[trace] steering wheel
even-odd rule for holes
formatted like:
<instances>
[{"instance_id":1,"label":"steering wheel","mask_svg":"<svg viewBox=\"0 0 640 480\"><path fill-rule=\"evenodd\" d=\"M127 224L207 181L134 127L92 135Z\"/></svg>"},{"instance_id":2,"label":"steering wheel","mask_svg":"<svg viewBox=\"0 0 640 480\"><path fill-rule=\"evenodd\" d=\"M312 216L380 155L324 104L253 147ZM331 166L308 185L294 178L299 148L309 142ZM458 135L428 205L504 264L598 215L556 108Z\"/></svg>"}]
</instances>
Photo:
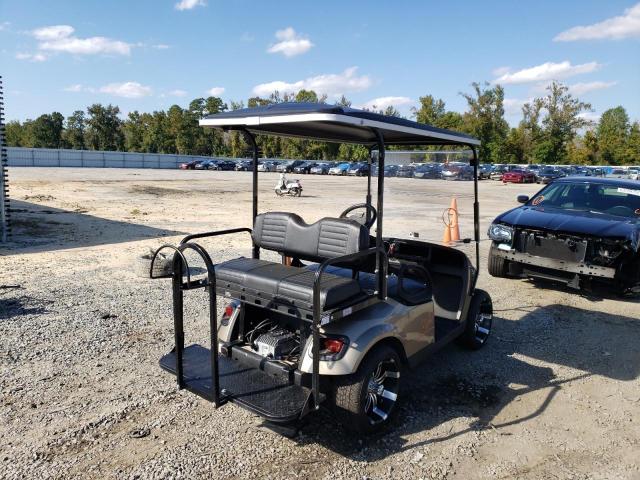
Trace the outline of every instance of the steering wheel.
<instances>
[{"instance_id":1,"label":"steering wheel","mask_svg":"<svg viewBox=\"0 0 640 480\"><path fill-rule=\"evenodd\" d=\"M606 210L606 213L613 215L622 216L631 216L634 212L632 208L626 206L618 205L620 206L615 206Z\"/></svg>"},{"instance_id":2,"label":"steering wheel","mask_svg":"<svg viewBox=\"0 0 640 480\"><path fill-rule=\"evenodd\" d=\"M341 213L339 218L347 218L352 219L363 225L369 229L373 226L377 218L377 212L375 208L371 205L364 203L359 203L361 204L356 204L349 207ZM358 214L352 215L348 215L352 212L359 209L363 209L364 211ZM368 223L366 219L368 211L370 213L370 217Z\"/></svg>"}]
</instances>

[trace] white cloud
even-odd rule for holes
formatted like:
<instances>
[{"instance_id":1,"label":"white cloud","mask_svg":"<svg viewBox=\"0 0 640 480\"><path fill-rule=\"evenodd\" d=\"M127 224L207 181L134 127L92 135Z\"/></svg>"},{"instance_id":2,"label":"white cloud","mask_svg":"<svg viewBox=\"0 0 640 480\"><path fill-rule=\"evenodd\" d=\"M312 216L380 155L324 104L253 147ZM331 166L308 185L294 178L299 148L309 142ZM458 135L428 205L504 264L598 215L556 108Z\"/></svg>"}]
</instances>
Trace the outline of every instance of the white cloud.
<instances>
[{"instance_id":1,"label":"white cloud","mask_svg":"<svg viewBox=\"0 0 640 480\"><path fill-rule=\"evenodd\" d=\"M267 51L269 53L281 53L287 57L290 57L305 53L315 45L307 38L295 32L295 30L291 27L284 28L286 29L276 31L275 36L279 42L270 46Z\"/></svg>"},{"instance_id":2,"label":"white cloud","mask_svg":"<svg viewBox=\"0 0 640 480\"><path fill-rule=\"evenodd\" d=\"M57 40L71 36L75 30L74 28L68 25L56 25L52 26L43 27L36 29L31 32L32 36L38 40L43 41Z\"/></svg>"},{"instance_id":3,"label":"white cloud","mask_svg":"<svg viewBox=\"0 0 640 480\"><path fill-rule=\"evenodd\" d=\"M225 92L225 88L223 87L213 87L208 90L207 91L206 93L212 96L218 96L224 93Z\"/></svg>"},{"instance_id":4,"label":"white cloud","mask_svg":"<svg viewBox=\"0 0 640 480\"><path fill-rule=\"evenodd\" d=\"M573 84L568 86L570 93L577 95L582 95L592 91L606 89L614 86L618 83L615 81L608 82L600 81L594 81L592 82L581 82Z\"/></svg>"},{"instance_id":5,"label":"white cloud","mask_svg":"<svg viewBox=\"0 0 640 480\"><path fill-rule=\"evenodd\" d=\"M182 97L186 96L187 92L183 90L179 89L175 89L168 92L168 95L178 97Z\"/></svg>"},{"instance_id":6,"label":"white cloud","mask_svg":"<svg viewBox=\"0 0 640 480\"><path fill-rule=\"evenodd\" d=\"M336 95L340 95L344 93L365 90L371 86L372 82L368 75L357 76L357 67L352 67L339 74L325 74L316 76L290 83L283 81L274 81L257 85L253 89L254 94L260 96L267 96L275 91L283 93L296 93L302 89L313 90L319 94Z\"/></svg>"},{"instance_id":7,"label":"white cloud","mask_svg":"<svg viewBox=\"0 0 640 480\"><path fill-rule=\"evenodd\" d=\"M492 82L495 84L520 84L562 79L570 77L575 75L593 72L602 66L596 62L591 62L577 65L573 65L568 61L564 61L559 63L548 62L532 67L513 72L507 71Z\"/></svg>"},{"instance_id":8,"label":"white cloud","mask_svg":"<svg viewBox=\"0 0 640 480\"><path fill-rule=\"evenodd\" d=\"M640 37L640 2L632 7L625 10L624 15L613 17L591 25L585 26L577 26L562 32L555 37L553 41L569 41L588 40L611 39L617 40L634 37Z\"/></svg>"},{"instance_id":9,"label":"white cloud","mask_svg":"<svg viewBox=\"0 0 640 480\"><path fill-rule=\"evenodd\" d=\"M22 60L26 60L32 62L43 62L47 60L47 56L41 53L17 53L15 56L16 59Z\"/></svg>"},{"instance_id":10,"label":"white cloud","mask_svg":"<svg viewBox=\"0 0 640 480\"><path fill-rule=\"evenodd\" d=\"M170 46L166 44L154 44L156 45L152 45L152 48L160 50L165 50L170 48Z\"/></svg>"},{"instance_id":11,"label":"white cloud","mask_svg":"<svg viewBox=\"0 0 640 480\"><path fill-rule=\"evenodd\" d=\"M56 25L38 28L29 33L39 42L37 49L52 52L64 52L79 55L111 54L124 55L130 55L131 45L125 42L100 36L84 38L80 38L73 35L75 29L68 25Z\"/></svg>"},{"instance_id":12,"label":"white cloud","mask_svg":"<svg viewBox=\"0 0 640 480\"><path fill-rule=\"evenodd\" d=\"M509 72L510 71L510 67L506 66L502 66L502 67L495 68L492 72L493 75L496 76L501 76Z\"/></svg>"},{"instance_id":13,"label":"white cloud","mask_svg":"<svg viewBox=\"0 0 640 480\"><path fill-rule=\"evenodd\" d=\"M8 30L8 29L10 26L11 25L10 22L4 21L6 22L0 22L0 31Z\"/></svg>"},{"instance_id":14,"label":"white cloud","mask_svg":"<svg viewBox=\"0 0 640 480\"><path fill-rule=\"evenodd\" d=\"M104 86L99 89L100 92L126 98L138 98L151 95L152 91L151 87L145 86L137 82L130 82L116 83L112 83Z\"/></svg>"},{"instance_id":15,"label":"white cloud","mask_svg":"<svg viewBox=\"0 0 640 480\"><path fill-rule=\"evenodd\" d=\"M595 123L596 122L598 122L600 118L600 114L599 114L595 112L583 112L578 115L578 117L579 117Z\"/></svg>"},{"instance_id":16,"label":"white cloud","mask_svg":"<svg viewBox=\"0 0 640 480\"><path fill-rule=\"evenodd\" d=\"M395 107L410 104L414 101L411 98L402 96L389 96L385 97L381 97L373 99L363 104L362 108L368 109L372 109L383 110L391 106Z\"/></svg>"},{"instance_id":17,"label":"white cloud","mask_svg":"<svg viewBox=\"0 0 640 480\"><path fill-rule=\"evenodd\" d=\"M505 113L505 115L509 116L513 116L521 113L522 107L527 103L531 101L531 99L504 98L503 102L503 106Z\"/></svg>"},{"instance_id":18,"label":"white cloud","mask_svg":"<svg viewBox=\"0 0 640 480\"><path fill-rule=\"evenodd\" d=\"M205 0L182 0L174 5L175 9L182 11L186 10L190 10L198 6L203 6L203 7L207 5Z\"/></svg>"},{"instance_id":19,"label":"white cloud","mask_svg":"<svg viewBox=\"0 0 640 480\"><path fill-rule=\"evenodd\" d=\"M80 92L84 90L84 88L82 84L75 84L64 88L63 90L69 92Z\"/></svg>"}]
</instances>

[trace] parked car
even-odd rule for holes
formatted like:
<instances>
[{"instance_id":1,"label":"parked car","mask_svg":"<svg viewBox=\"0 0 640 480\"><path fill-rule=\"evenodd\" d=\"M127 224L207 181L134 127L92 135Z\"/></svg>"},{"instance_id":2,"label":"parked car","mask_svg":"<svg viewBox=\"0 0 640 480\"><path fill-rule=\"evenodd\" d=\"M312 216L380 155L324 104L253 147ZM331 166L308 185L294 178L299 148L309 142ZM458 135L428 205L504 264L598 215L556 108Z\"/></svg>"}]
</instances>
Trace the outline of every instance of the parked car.
<instances>
[{"instance_id":1,"label":"parked car","mask_svg":"<svg viewBox=\"0 0 640 480\"><path fill-rule=\"evenodd\" d=\"M182 163L179 166L180 169L185 169L189 170L189 169L193 170L197 167L195 166L198 165L204 161L200 160L193 160L193 161Z\"/></svg>"},{"instance_id":2,"label":"parked car","mask_svg":"<svg viewBox=\"0 0 640 480\"><path fill-rule=\"evenodd\" d=\"M202 170L215 169L216 164L217 166L217 161L215 160L204 160L206 161L202 161L195 165L195 169L198 170Z\"/></svg>"},{"instance_id":3,"label":"parked car","mask_svg":"<svg viewBox=\"0 0 640 480\"><path fill-rule=\"evenodd\" d=\"M312 174L318 174L325 175L329 173L329 170L331 166L329 163L323 162L319 162L314 165L310 170L311 175Z\"/></svg>"},{"instance_id":4,"label":"parked car","mask_svg":"<svg viewBox=\"0 0 640 480\"><path fill-rule=\"evenodd\" d=\"M626 172L628 173L628 178L632 180L639 180L640 178L640 169L637 169L633 168L635 169L630 169Z\"/></svg>"},{"instance_id":5,"label":"parked car","mask_svg":"<svg viewBox=\"0 0 640 480\"><path fill-rule=\"evenodd\" d=\"M306 162L302 160L295 160L293 161L289 161L281 163L276 167L276 171L279 172L292 173L295 167L296 168Z\"/></svg>"},{"instance_id":6,"label":"parked car","mask_svg":"<svg viewBox=\"0 0 640 480\"><path fill-rule=\"evenodd\" d=\"M539 172L537 176L537 183L547 184L557 179L565 176L564 172L558 169L551 167L546 167Z\"/></svg>"},{"instance_id":7,"label":"parked car","mask_svg":"<svg viewBox=\"0 0 640 480\"><path fill-rule=\"evenodd\" d=\"M259 163L258 167L258 171L265 172L272 172L276 171L277 166L277 162L271 161L264 161L261 163Z\"/></svg>"},{"instance_id":8,"label":"parked car","mask_svg":"<svg viewBox=\"0 0 640 480\"><path fill-rule=\"evenodd\" d=\"M494 180L501 181L504 173L508 171L508 168L504 165L495 165L490 175L489 179Z\"/></svg>"},{"instance_id":9,"label":"parked car","mask_svg":"<svg viewBox=\"0 0 640 480\"><path fill-rule=\"evenodd\" d=\"M294 173L305 174L309 174L312 167L315 166L316 162L312 161L306 161L308 162L303 162L303 163L294 167L293 170Z\"/></svg>"},{"instance_id":10,"label":"parked car","mask_svg":"<svg viewBox=\"0 0 640 480\"><path fill-rule=\"evenodd\" d=\"M412 178L414 173L415 167L411 165L399 165L398 168L396 172L396 176L399 177L408 178Z\"/></svg>"},{"instance_id":11,"label":"parked car","mask_svg":"<svg viewBox=\"0 0 640 480\"><path fill-rule=\"evenodd\" d=\"M400 166L396 165L388 165L384 167L384 176L387 177L395 177Z\"/></svg>"},{"instance_id":12,"label":"parked car","mask_svg":"<svg viewBox=\"0 0 640 480\"><path fill-rule=\"evenodd\" d=\"M236 166L236 162L229 160L220 160L216 162L216 165L211 169L223 171L235 170Z\"/></svg>"},{"instance_id":13,"label":"parked car","mask_svg":"<svg viewBox=\"0 0 640 480\"><path fill-rule=\"evenodd\" d=\"M253 168L253 161L245 160L237 163L236 167L236 171L251 171Z\"/></svg>"},{"instance_id":14,"label":"parked car","mask_svg":"<svg viewBox=\"0 0 640 480\"><path fill-rule=\"evenodd\" d=\"M347 162L346 163L342 163L330 168L328 173L331 175L347 175L348 169L350 168L351 164L352 163Z\"/></svg>"},{"instance_id":15,"label":"parked car","mask_svg":"<svg viewBox=\"0 0 640 480\"><path fill-rule=\"evenodd\" d=\"M536 277L563 282L571 287L580 288L594 282L605 282L625 292L630 291L640 293L640 186L634 181L626 179L615 179L567 177L557 179L532 197L521 195L517 200L525 205L506 212L496 218L489 229L489 236L493 242L490 251L488 263L489 274L498 277Z\"/></svg>"},{"instance_id":16,"label":"parked car","mask_svg":"<svg viewBox=\"0 0 640 480\"><path fill-rule=\"evenodd\" d=\"M606 176L609 178L614 178L623 179L628 177L627 171L624 169L619 168L615 168Z\"/></svg>"},{"instance_id":17,"label":"parked car","mask_svg":"<svg viewBox=\"0 0 640 480\"><path fill-rule=\"evenodd\" d=\"M442 178L446 180L473 180L474 176L474 172L473 168L468 165L461 163L456 162L444 166L442 172Z\"/></svg>"},{"instance_id":18,"label":"parked car","mask_svg":"<svg viewBox=\"0 0 640 480\"><path fill-rule=\"evenodd\" d=\"M369 172L369 167L368 163L352 163L347 172L348 175L353 176L367 176Z\"/></svg>"},{"instance_id":19,"label":"parked car","mask_svg":"<svg viewBox=\"0 0 640 480\"><path fill-rule=\"evenodd\" d=\"M525 170L510 170L512 171L505 172L502 177L502 181L505 183L536 183L536 175L532 172Z\"/></svg>"},{"instance_id":20,"label":"parked car","mask_svg":"<svg viewBox=\"0 0 640 480\"><path fill-rule=\"evenodd\" d=\"M478 178L479 180L486 179L490 179L490 176L493 170L493 165L489 164L480 164L478 170Z\"/></svg>"},{"instance_id":21,"label":"parked car","mask_svg":"<svg viewBox=\"0 0 640 480\"><path fill-rule=\"evenodd\" d=\"M414 178L427 179L442 179L442 165L437 163L426 163L428 164L423 164L416 167L413 174Z\"/></svg>"}]
</instances>

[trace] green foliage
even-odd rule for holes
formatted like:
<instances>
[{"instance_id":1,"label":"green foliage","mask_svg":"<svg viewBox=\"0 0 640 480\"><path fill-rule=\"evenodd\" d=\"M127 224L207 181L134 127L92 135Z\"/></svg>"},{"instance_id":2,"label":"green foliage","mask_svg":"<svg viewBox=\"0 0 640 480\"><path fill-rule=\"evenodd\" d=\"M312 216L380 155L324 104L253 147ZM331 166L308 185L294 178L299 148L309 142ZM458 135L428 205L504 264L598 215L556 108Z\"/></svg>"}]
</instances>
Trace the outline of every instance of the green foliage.
<instances>
[{"instance_id":1,"label":"green foliage","mask_svg":"<svg viewBox=\"0 0 640 480\"><path fill-rule=\"evenodd\" d=\"M598 147L601 159L606 163L612 165L618 165L624 163L628 138L630 133L630 127L628 115L622 106L618 106L604 112L601 117L597 129Z\"/></svg>"},{"instance_id":2,"label":"green foliage","mask_svg":"<svg viewBox=\"0 0 640 480\"><path fill-rule=\"evenodd\" d=\"M462 96L467 100L468 110L462 117L462 130L481 140L479 155L480 160L486 162L500 162L504 157L504 146L509 129L508 125L504 118L504 90L500 85L490 88L488 83L482 84L475 82L471 85L475 91L471 94L462 93Z\"/></svg>"},{"instance_id":3,"label":"green foliage","mask_svg":"<svg viewBox=\"0 0 640 480\"><path fill-rule=\"evenodd\" d=\"M624 108L620 106L605 111L595 127L582 114L591 110L591 106L573 97L564 85L554 82L543 97L534 99L522 108L522 119L516 128L509 128L504 118L504 91L500 85L472 83L473 93L463 95L469 108L463 113L447 110L445 102L430 95L420 97L418 107L411 110L416 120L435 127L466 132L482 141L479 151L481 161L507 163L640 164L640 126L637 121L631 124ZM9 146L86 149L242 157L249 154L248 144L238 130L225 133L200 127L198 121L206 115L244 108L244 102L223 102L220 97L194 98L186 108L173 104L168 110L149 113L132 112L122 121L118 106L95 104L83 111L75 111L65 120L59 112L42 115L34 120L13 121L6 123L6 139ZM360 161L367 160L369 153L367 147L359 145L333 144L317 141L259 135L257 141L261 155L267 157ZM268 98L254 97L247 99L248 108L284 102L325 102L327 97L310 90L300 90L297 94L274 92ZM382 110L374 106L373 111L399 117L399 111L392 106ZM343 95L335 104L350 107L352 103Z\"/></svg>"}]
</instances>

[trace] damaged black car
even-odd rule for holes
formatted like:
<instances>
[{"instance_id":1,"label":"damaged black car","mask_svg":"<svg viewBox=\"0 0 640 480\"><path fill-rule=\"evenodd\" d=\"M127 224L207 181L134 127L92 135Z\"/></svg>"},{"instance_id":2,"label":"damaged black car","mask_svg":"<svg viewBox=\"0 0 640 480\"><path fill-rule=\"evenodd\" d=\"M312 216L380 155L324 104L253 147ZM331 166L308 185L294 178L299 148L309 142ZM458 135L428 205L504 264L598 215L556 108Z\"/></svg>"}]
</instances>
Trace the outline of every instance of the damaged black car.
<instances>
[{"instance_id":1,"label":"damaged black car","mask_svg":"<svg viewBox=\"0 0 640 480\"><path fill-rule=\"evenodd\" d=\"M537 278L560 282L577 289L589 289L596 283L605 283L621 293L640 293L640 182L627 180L586 177L569 177L555 180L531 198L524 195L518 196L518 201L524 205L506 212L496 218L489 228L488 235L492 241L488 262L489 273L496 277Z\"/></svg>"}]
</instances>

